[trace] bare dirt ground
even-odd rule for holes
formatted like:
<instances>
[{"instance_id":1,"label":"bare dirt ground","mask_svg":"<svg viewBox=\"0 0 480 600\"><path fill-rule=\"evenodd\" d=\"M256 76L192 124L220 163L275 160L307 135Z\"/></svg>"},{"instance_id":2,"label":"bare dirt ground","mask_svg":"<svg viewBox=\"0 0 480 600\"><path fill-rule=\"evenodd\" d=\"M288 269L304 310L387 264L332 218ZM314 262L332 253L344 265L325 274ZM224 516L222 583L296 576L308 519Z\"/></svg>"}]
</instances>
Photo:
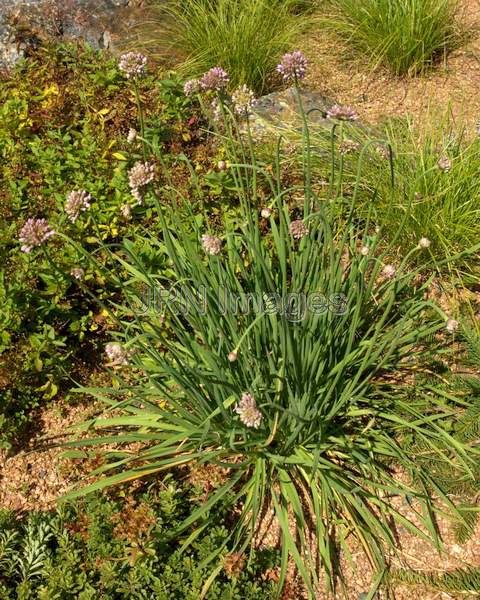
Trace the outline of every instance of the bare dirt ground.
<instances>
[{"instance_id":1,"label":"bare dirt ground","mask_svg":"<svg viewBox=\"0 0 480 600\"><path fill-rule=\"evenodd\" d=\"M397 545L397 554L390 557L389 564L394 569L412 569L422 573L439 574L468 566L480 568L480 522L477 526L475 533L467 543L460 545L456 542L452 524L447 518L438 517L438 527L445 547L440 555L428 542L410 533L403 527L396 529ZM352 564L348 561L344 555L340 555L341 570L345 578L344 586L339 586L334 596L323 592L324 581L321 577L316 600L356 600L369 592L375 575L363 549L354 537L347 541L351 552ZM451 599L458 600L470 597L463 594L458 595L435 591L430 591L421 586L393 585L388 597L385 591L378 591L375 600L384 600L394 598L398 600L442 600ZM256 542L259 547L279 547L281 539L279 526L275 519L273 510L269 510L265 515ZM414 510L419 508L407 505L401 498L395 498L391 500L396 510L413 523L420 526ZM295 577L295 569L291 564L290 581L297 582L291 596L287 594L283 600L307 598L306 593Z\"/></svg>"},{"instance_id":2,"label":"bare dirt ground","mask_svg":"<svg viewBox=\"0 0 480 600\"><path fill-rule=\"evenodd\" d=\"M64 460L60 457L65 450L55 445L66 439L66 430L74 424L87 418L92 409L84 405L72 406L59 401L58 404L43 410L38 416L35 426L35 430L15 454L4 450L0 450L0 508L22 512L30 510L50 510L54 508L59 497L67 492L69 488L78 478L80 474L71 460Z\"/></svg>"}]
</instances>

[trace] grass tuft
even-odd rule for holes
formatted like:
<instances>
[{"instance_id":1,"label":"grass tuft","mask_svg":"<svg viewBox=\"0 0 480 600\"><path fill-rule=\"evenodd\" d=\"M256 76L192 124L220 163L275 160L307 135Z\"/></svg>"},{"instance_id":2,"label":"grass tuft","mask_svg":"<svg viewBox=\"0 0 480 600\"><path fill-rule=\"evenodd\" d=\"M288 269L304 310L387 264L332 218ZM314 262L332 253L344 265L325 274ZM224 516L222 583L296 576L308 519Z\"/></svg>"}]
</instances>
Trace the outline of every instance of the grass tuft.
<instances>
[{"instance_id":1,"label":"grass tuft","mask_svg":"<svg viewBox=\"0 0 480 600\"><path fill-rule=\"evenodd\" d=\"M293 42L307 22L307 17L299 8L298 0L243 0L239 2L228 0L191 0L179 2L173 2L152 8L148 28L149 32L146 44L148 50L160 60L173 56L180 64L179 71L187 77L197 77L215 65L221 66L229 73L232 86L246 84L258 94L268 91L275 65L284 53L292 47Z\"/></svg>"},{"instance_id":2,"label":"grass tuft","mask_svg":"<svg viewBox=\"0 0 480 600\"><path fill-rule=\"evenodd\" d=\"M375 182L378 192L376 210L377 221L384 228L386 235L392 238L401 224L402 233L399 242L403 250L416 243L424 235L432 242L431 249L437 260L453 257L475 244L478 238L478 222L480 215L478 188L480 168L479 156L480 140L476 137L470 140L462 131L451 129L446 123L422 133L410 121L394 121L387 127L386 137L393 150L395 173L395 183L392 189L387 165L372 164L373 170L379 168L377 175L370 173L370 179ZM441 170L441 161L447 161L451 164L449 170ZM475 261L469 261L469 265L461 261L468 270L475 268Z\"/></svg>"},{"instance_id":3,"label":"grass tuft","mask_svg":"<svg viewBox=\"0 0 480 600\"><path fill-rule=\"evenodd\" d=\"M384 65L391 69L396 75L415 74L430 66L452 49L458 45L460 38L456 15L458 7L458 0L361 0L332 0L333 10L327 19L327 25L341 35L349 37L349 42L359 51L371 58L374 66Z\"/></svg>"}]
</instances>

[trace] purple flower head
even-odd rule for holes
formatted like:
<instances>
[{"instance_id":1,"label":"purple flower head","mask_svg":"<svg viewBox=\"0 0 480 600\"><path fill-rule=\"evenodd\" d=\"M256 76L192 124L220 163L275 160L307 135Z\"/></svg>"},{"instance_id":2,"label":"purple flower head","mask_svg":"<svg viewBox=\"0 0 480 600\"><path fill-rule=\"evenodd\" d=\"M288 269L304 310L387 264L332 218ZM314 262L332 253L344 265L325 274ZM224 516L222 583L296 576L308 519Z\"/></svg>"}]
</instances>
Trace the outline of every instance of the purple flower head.
<instances>
[{"instance_id":1,"label":"purple flower head","mask_svg":"<svg viewBox=\"0 0 480 600\"><path fill-rule=\"evenodd\" d=\"M215 236L211 236L206 234L201 236L202 246L205 252L210 255L216 255L220 254L222 246L222 240Z\"/></svg>"},{"instance_id":2,"label":"purple flower head","mask_svg":"<svg viewBox=\"0 0 480 600\"><path fill-rule=\"evenodd\" d=\"M296 220L290 223L290 232L294 238L299 240L308 235L309 234L309 230L306 224L301 220Z\"/></svg>"},{"instance_id":3,"label":"purple flower head","mask_svg":"<svg viewBox=\"0 0 480 600\"><path fill-rule=\"evenodd\" d=\"M85 190L78 190L76 191L72 191L68 194L67 199L65 206L65 211L70 221L73 223L77 220L81 212L85 211L90 207L90 203L91 197Z\"/></svg>"},{"instance_id":4,"label":"purple flower head","mask_svg":"<svg viewBox=\"0 0 480 600\"><path fill-rule=\"evenodd\" d=\"M200 92L202 89L202 85L199 79L192 79L187 81L184 85L184 94L187 96L191 96L195 94Z\"/></svg>"},{"instance_id":5,"label":"purple flower head","mask_svg":"<svg viewBox=\"0 0 480 600\"><path fill-rule=\"evenodd\" d=\"M112 342L105 345L105 352L111 366L123 366L128 364L128 353L124 347L120 343Z\"/></svg>"},{"instance_id":6,"label":"purple flower head","mask_svg":"<svg viewBox=\"0 0 480 600\"><path fill-rule=\"evenodd\" d=\"M222 68L217 66L212 68L203 75L200 81L201 88L205 91L215 91L219 92L225 89L229 81L229 77L226 71Z\"/></svg>"},{"instance_id":7,"label":"purple flower head","mask_svg":"<svg viewBox=\"0 0 480 600\"><path fill-rule=\"evenodd\" d=\"M241 399L235 406L234 410L239 416L242 423L243 423L248 427L257 429L261 426L262 418L263 418L262 413L258 410L254 396L247 392L242 394Z\"/></svg>"},{"instance_id":8,"label":"purple flower head","mask_svg":"<svg viewBox=\"0 0 480 600\"><path fill-rule=\"evenodd\" d=\"M352 107L344 105L334 104L327 112L327 118L340 120L345 121L353 121L358 119L358 115L356 111Z\"/></svg>"},{"instance_id":9,"label":"purple flower head","mask_svg":"<svg viewBox=\"0 0 480 600\"><path fill-rule=\"evenodd\" d=\"M143 55L139 53L132 52L128 52L120 57L119 64L119 68L125 75L129 79L135 79L144 75L146 70L147 58Z\"/></svg>"},{"instance_id":10,"label":"purple flower head","mask_svg":"<svg viewBox=\"0 0 480 600\"><path fill-rule=\"evenodd\" d=\"M45 219L41 219L29 218L25 223L20 232L19 236L19 240L22 245L21 248L21 252L30 253L34 247L39 247L49 238L55 234Z\"/></svg>"},{"instance_id":11,"label":"purple flower head","mask_svg":"<svg viewBox=\"0 0 480 600\"><path fill-rule=\"evenodd\" d=\"M128 171L130 189L133 196L137 201L138 204L142 204L143 198L141 190L155 179L155 165L147 162L138 162Z\"/></svg>"},{"instance_id":12,"label":"purple flower head","mask_svg":"<svg viewBox=\"0 0 480 600\"><path fill-rule=\"evenodd\" d=\"M293 52L284 54L281 61L276 68L277 72L281 74L284 81L291 81L293 82L304 79L307 70L308 62L302 52L298 50Z\"/></svg>"}]
</instances>

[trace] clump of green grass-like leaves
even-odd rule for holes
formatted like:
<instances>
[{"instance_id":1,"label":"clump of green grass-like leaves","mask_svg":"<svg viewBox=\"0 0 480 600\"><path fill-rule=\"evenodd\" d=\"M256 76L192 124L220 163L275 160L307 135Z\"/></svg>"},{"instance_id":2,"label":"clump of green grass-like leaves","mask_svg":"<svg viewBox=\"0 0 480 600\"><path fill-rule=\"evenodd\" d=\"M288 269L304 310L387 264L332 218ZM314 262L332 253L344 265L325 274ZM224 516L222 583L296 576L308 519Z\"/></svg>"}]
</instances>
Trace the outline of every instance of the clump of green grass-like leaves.
<instances>
[{"instance_id":1,"label":"clump of green grass-like leaves","mask_svg":"<svg viewBox=\"0 0 480 600\"><path fill-rule=\"evenodd\" d=\"M325 21L326 26L347 37L350 44L370 59L374 66L385 65L397 75L414 74L425 69L458 45L460 38L460 29L456 19L458 4L456 0L365 0L361 2L354 0L332 0L333 9Z\"/></svg>"},{"instance_id":2,"label":"clump of green grass-like leaves","mask_svg":"<svg viewBox=\"0 0 480 600\"><path fill-rule=\"evenodd\" d=\"M433 256L442 261L465 252L477 243L480 212L478 191L479 177L479 154L480 142L477 136L473 137L466 132L456 131L443 121L422 132L407 121L396 121L387 126L386 135L393 150L395 169L395 184L393 188L378 163L370 162L370 179L377 186L376 220L383 228L386 235L392 237L398 229L401 214L402 232L399 239L404 251L420 237L426 234L431 241ZM456 261L465 272L477 269L475 259L470 255L469 260Z\"/></svg>"},{"instance_id":3,"label":"clump of green grass-like leaves","mask_svg":"<svg viewBox=\"0 0 480 600\"><path fill-rule=\"evenodd\" d=\"M271 84L270 78L274 67L283 53L288 50L307 22L307 17L298 8L298 0L244 0L240 2L228 0L188 0L188 2L178 2L160 3L158 7L150 9L150 18L140 26L143 32L146 27L149 32L137 41L160 59L174 56L178 71L189 77L195 77L215 66L221 66L229 73L232 86L246 84L258 94L267 92Z\"/></svg>"},{"instance_id":4,"label":"clump of green grass-like leaves","mask_svg":"<svg viewBox=\"0 0 480 600\"><path fill-rule=\"evenodd\" d=\"M480 177L480 140L477 133L441 114L431 113L422 124L415 124L407 118L392 119L375 129L346 127L342 130L337 128L333 146L330 134L321 128L311 132L311 144L317 149L312 158L312 171L314 178L327 180L332 167L341 172L339 197L343 211L350 209L351 195L358 178L359 194L356 202L358 218L366 218L370 214L375 224L381 227L384 237L404 255L425 235L431 242L428 253L411 255L412 264L419 266L429 261L431 269L440 269L445 273L455 267L467 281L478 277L478 224L480 217L479 193ZM290 157L289 168L297 177L302 168L302 152L298 132L292 130L284 134L300 148ZM263 156L272 156L274 143L267 140ZM360 174L358 168L361 151L369 141L363 159ZM349 143L351 148L346 154L342 148ZM334 158L328 158L333 147ZM393 166L393 177L389 161Z\"/></svg>"},{"instance_id":5,"label":"clump of green grass-like leaves","mask_svg":"<svg viewBox=\"0 0 480 600\"><path fill-rule=\"evenodd\" d=\"M355 216L358 185L344 221L336 219L342 186L332 181L328 198L320 200L311 185L309 143L304 146L305 183L288 188L281 187L281 143L273 170L258 162L248 127L242 131L220 95L223 110L221 137L227 149L238 201L238 219L211 220L198 174L185 157L177 157L178 167L189 169L193 192L190 197L177 189L169 167L162 172L163 187L147 196L162 225L162 236L145 233L144 242L169 268L161 273L133 249L140 241L125 239L119 248L100 247L118 261L118 270L109 273L98 263L102 275L125 283L122 303L110 307L120 329L118 337L135 375L118 366L113 388L81 390L105 401L111 412L86 423L83 428L98 435L68 444L98 446L115 443L117 449L105 451L106 462L96 473L98 481L72 494L76 495L186 465L211 464L229 469L225 481L171 533L173 537L196 525L185 546L205 529L218 503L228 497L239 511L227 543L240 552L252 547L267 507L273 507L282 537L282 565L279 590L285 581L288 561L292 557L313 598L318 583L317 558L331 587L338 575L337 547L350 556L346 537L355 534L375 568L384 569L386 549L395 550L394 525L399 525L440 547L435 518L436 510L457 512L451 500L428 472L418 469L415 453L404 451L404 440L413 438L442 462L453 465L462 477L471 477L475 449L450 437L451 424L468 403L418 375L431 368L451 333L445 330L446 315L425 296L426 286L409 267L411 255L423 251L416 243L398 265L386 263L391 250L367 218L360 231ZM405 497L418 508L415 524L389 501L392 496ZM162 302L146 302L140 290L156 291ZM212 562L212 579L221 568L214 553L207 560ZM133 454L125 445L138 443ZM416 477L397 477L399 471Z\"/></svg>"}]
</instances>

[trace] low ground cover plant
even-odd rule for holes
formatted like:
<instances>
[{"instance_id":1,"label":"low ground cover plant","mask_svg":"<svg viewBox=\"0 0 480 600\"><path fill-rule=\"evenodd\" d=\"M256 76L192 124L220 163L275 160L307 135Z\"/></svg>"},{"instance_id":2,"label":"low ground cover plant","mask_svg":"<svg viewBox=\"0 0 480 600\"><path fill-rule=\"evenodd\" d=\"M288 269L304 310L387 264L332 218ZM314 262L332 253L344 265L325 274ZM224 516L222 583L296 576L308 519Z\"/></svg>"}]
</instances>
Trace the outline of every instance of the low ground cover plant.
<instances>
[{"instance_id":1,"label":"low ground cover plant","mask_svg":"<svg viewBox=\"0 0 480 600\"><path fill-rule=\"evenodd\" d=\"M337 559L338 547L349 557L347 536L355 535L375 569L385 572L387 551L395 551L394 523L440 547L442 543L435 522L436 512L449 513L461 523L464 516L431 471L418 468L418 457L427 455L462 481L476 482L477 449L454 433L474 401L472 394L444 388L450 342L460 323L427 298L429 279L410 267L410 257L428 250L431 240L422 235L399 262L390 263L391 250L368 217L359 225L355 210L360 188L359 174L346 217L339 221L336 203L343 203L342 182L332 178L328 197L320 199L312 184L312 153L306 119L303 134L303 177L301 183L283 188L280 175L281 142L272 169L258 161L249 128L249 117L254 99L247 87L227 94L227 73L218 66L184 87L208 109L227 156L221 168L230 172L239 213L232 221L228 211L210 212L200 177L186 155L166 164L159 145L144 139L145 162L138 161L130 171L130 187L135 200L155 212L161 232L138 231L115 245L100 244L93 254L67 232L37 220L22 232L22 244L31 244L33 253L46 252L55 236L75 249L104 278L123 288L123 299L113 305L100 298L119 330L105 350L116 377L113 388L81 389L107 403L107 411L81 428L99 435L67 444L98 447L107 461L96 473L98 481L71 495L76 496L125 481L187 465L207 465L225 469L227 477L213 494L170 532L173 539L194 527L184 544L188 546L209 527L220 503L227 499L236 516L225 542L235 552L253 551L264 513L273 508L281 536L281 569L277 589L282 590L292 558L312 598L320 587L317 559L330 589L342 578ZM286 54L276 71L297 88L307 69L302 53ZM138 54L123 58L123 70L134 86L145 62ZM223 567L217 560L225 545L220 545L205 561L211 568L207 589ZM415 523L388 499L400 496L417 508ZM175 169L190 172L189 191L176 185ZM353 118L351 109L336 106L329 118L339 121ZM147 261L138 248L151 248L157 261ZM110 256L105 264L96 257L103 252ZM101 451L100 446L114 443L116 449ZM132 454L126 445L134 442L139 446ZM158 270L158 259L168 268Z\"/></svg>"},{"instance_id":2,"label":"low ground cover plant","mask_svg":"<svg viewBox=\"0 0 480 600\"><path fill-rule=\"evenodd\" d=\"M20 521L13 512L0 511L0 593L3 600L49 600L56 598L91 600L143 599L148 596L161 600L199 600L209 572L201 563L229 536L223 521L225 510L219 506L216 524L202 534L188 551L182 552L180 542L165 542L165 534L188 514L188 508L200 504L204 490L190 484L183 488L167 478L161 487L150 485L140 490L126 488L123 493L109 496L95 495L85 501L63 505L53 512L31 512ZM273 575L277 562L276 551L258 552L253 561L247 564L246 558L223 551L224 570L204 597L211 600L223 598L274 599Z\"/></svg>"},{"instance_id":3,"label":"low ground cover plant","mask_svg":"<svg viewBox=\"0 0 480 600\"><path fill-rule=\"evenodd\" d=\"M109 326L108 320L77 284L80 277L88 289L103 296L114 295L118 291L109 287L69 248L52 246L52 256L65 272L77 276L59 277L46 259L33 260L15 242L28 217L61 219L72 235L80 235L87 247L98 239L109 242L134 229L137 215L149 218L142 207L128 206L126 200L130 198L127 163L128 156L140 152L135 98L114 59L79 46L43 47L1 83L0 98L0 445L9 445L39 406L61 394L66 394L73 380L84 380L98 361L96 344ZM178 81L171 76L166 85L152 78L143 80L140 94L148 101L149 109L145 115L147 136L155 137L167 150L178 144L195 147L198 124ZM85 219L72 221L64 209L70 194L84 189L89 197L90 210Z\"/></svg>"},{"instance_id":4,"label":"low ground cover plant","mask_svg":"<svg viewBox=\"0 0 480 600\"><path fill-rule=\"evenodd\" d=\"M374 66L385 65L397 75L415 74L431 66L442 58L460 42L459 25L456 19L458 4L456 0L366 0L362 3L355 0L331 0L333 10L325 20L325 25L348 39L348 44L357 49Z\"/></svg>"}]
</instances>

